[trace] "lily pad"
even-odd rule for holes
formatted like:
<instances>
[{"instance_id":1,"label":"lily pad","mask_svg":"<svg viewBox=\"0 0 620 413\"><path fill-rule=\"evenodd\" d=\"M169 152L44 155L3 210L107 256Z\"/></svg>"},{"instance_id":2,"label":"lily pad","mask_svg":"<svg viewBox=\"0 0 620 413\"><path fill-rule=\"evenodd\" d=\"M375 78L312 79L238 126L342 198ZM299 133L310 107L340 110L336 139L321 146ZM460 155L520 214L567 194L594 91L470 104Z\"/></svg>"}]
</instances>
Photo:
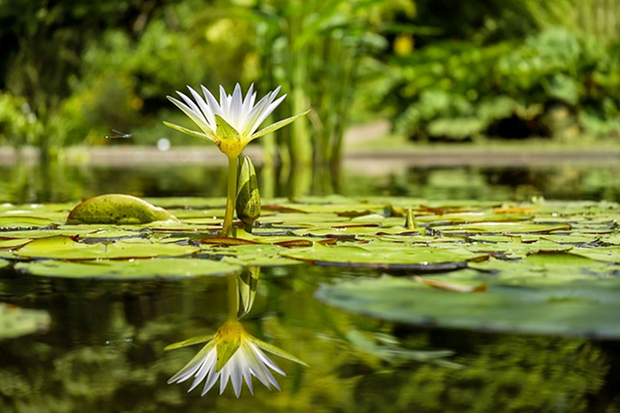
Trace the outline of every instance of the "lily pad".
<instances>
[{"instance_id":1,"label":"lily pad","mask_svg":"<svg viewBox=\"0 0 620 413\"><path fill-rule=\"evenodd\" d=\"M24 309L10 304L0 303L0 340L5 339L15 338L30 334L47 329L50 323L50 316L46 311L29 309Z\"/></svg>"},{"instance_id":2,"label":"lily pad","mask_svg":"<svg viewBox=\"0 0 620 413\"><path fill-rule=\"evenodd\" d=\"M164 278L173 279L206 276L220 276L241 271L241 267L227 262L199 259L171 258L169 259L146 259L122 261L103 260L80 262L69 262L50 260L26 263L18 263L15 268L35 275L68 278L77 278L118 279L122 280Z\"/></svg>"},{"instance_id":3,"label":"lily pad","mask_svg":"<svg viewBox=\"0 0 620 413\"><path fill-rule=\"evenodd\" d=\"M227 247L215 247L202 250L202 254L211 257L222 257L224 261L240 265L254 267L269 267L291 265L298 265L303 264L303 262L284 257L280 254L288 250L284 247L275 245L251 244L246 245L239 245Z\"/></svg>"},{"instance_id":4,"label":"lily pad","mask_svg":"<svg viewBox=\"0 0 620 413\"><path fill-rule=\"evenodd\" d=\"M363 267L389 269L407 269L421 271L434 271L451 269L464 268L467 261L485 259L488 254L480 254L471 252L460 246L443 246L439 247L417 246L403 246L402 244L370 243L363 246L346 246L342 245L328 246L317 244L310 248L296 249L282 253L283 256L313 263L319 265L337 265L351 267Z\"/></svg>"},{"instance_id":5,"label":"lily pad","mask_svg":"<svg viewBox=\"0 0 620 413\"><path fill-rule=\"evenodd\" d=\"M5 267L9 266L9 261L5 260L0 258L0 269L4 268Z\"/></svg>"},{"instance_id":6,"label":"lily pad","mask_svg":"<svg viewBox=\"0 0 620 413\"><path fill-rule=\"evenodd\" d=\"M11 249L15 248L20 247L31 241L31 240L27 238L25 239L0 239L0 249Z\"/></svg>"},{"instance_id":7,"label":"lily pad","mask_svg":"<svg viewBox=\"0 0 620 413\"><path fill-rule=\"evenodd\" d=\"M532 334L555 334L610 339L620 339L620 324L617 317L620 310L620 279L601 280L596 283L579 281L568 283L561 287L533 288L499 285L489 285L486 293L458 293L433 289L407 279L388 277L379 278L354 282L342 282L335 285L322 285L316 294L317 299L345 310L387 320L417 325L480 330L498 332L514 332Z\"/></svg>"},{"instance_id":8,"label":"lily pad","mask_svg":"<svg viewBox=\"0 0 620 413\"><path fill-rule=\"evenodd\" d=\"M567 224L542 224L519 222L477 222L479 223L464 224L452 226L441 226L433 227L433 229L445 235L451 234L468 233L501 234L516 234L539 233L550 233L554 231L567 231L571 229L571 226Z\"/></svg>"},{"instance_id":9,"label":"lily pad","mask_svg":"<svg viewBox=\"0 0 620 413\"><path fill-rule=\"evenodd\" d=\"M585 248L575 248L570 251L573 254L585 257L596 260L613 263L620 263L620 247L615 246L613 247Z\"/></svg>"},{"instance_id":10,"label":"lily pad","mask_svg":"<svg viewBox=\"0 0 620 413\"><path fill-rule=\"evenodd\" d=\"M34 240L14 252L16 256L27 258L41 258L75 260L138 258L146 258L166 256L180 256L189 255L199 251L199 247L188 245L166 244L141 239L129 241L121 241L105 243L88 243L78 242L70 237L62 236L56 236Z\"/></svg>"},{"instance_id":11,"label":"lily pad","mask_svg":"<svg viewBox=\"0 0 620 413\"><path fill-rule=\"evenodd\" d=\"M48 227L53 224L57 224L61 222L56 222L52 220L45 218L30 216L8 216L0 216L0 229L27 228L33 228Z\"/></svg>"}]
</instances>

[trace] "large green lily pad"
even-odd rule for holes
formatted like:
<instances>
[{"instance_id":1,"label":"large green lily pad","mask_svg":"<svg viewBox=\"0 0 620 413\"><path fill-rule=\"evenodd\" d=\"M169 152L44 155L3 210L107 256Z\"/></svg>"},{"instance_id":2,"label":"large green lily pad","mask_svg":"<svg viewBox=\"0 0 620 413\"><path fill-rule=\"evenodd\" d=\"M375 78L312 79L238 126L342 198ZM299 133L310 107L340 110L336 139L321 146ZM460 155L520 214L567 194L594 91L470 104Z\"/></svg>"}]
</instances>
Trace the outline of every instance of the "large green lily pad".
<instances>
[{"instance_id":1,"label":"large green lily pad","mask_svg":"<svg viewBox=\"0 0 620 413\"><path fill-rule=\"evenodd\" d=\"M459 293L434 289L408 279L385 277L383 278L353 282L342 282L335 285L323 285L315 295L318 299L345 310L389 320L417 325L470 329L498 332L517 332L531 334L557 334L607 339L620 338L620 324L617 319L620 309L620 279L600 280L596 282L573 281L560 286L541 288L532 288L510 285L490 285L485 293Z\"/></svg>"},{"instance_id":2,"label":"large green lily pad","mask_svg":"<svg viewBox=\"0 0 620 413\"><path fill-rule=\"evenodd\" d=\"M428 246L405 246L399 243L388 243L378 242L357 246L339 245L335 246L325 246L318 244L308 248L290 250L282 253L283 256L321 265L341 265L351 267L364 267L388 269L406 269L424 271L435 271L445 269L465 268L467 261L485 259L487 254L474 253L458 245Z\"/></svg>"},{"instance_id":3,"label":"large green lily pad","mask_svg":"<svg viewBox=\"0 0 620 413\"><path fill-rule=\"evenodd\" d=\"M108 260L69 262L52 260L23 263L19 263L14 267L20 271L24 271L36 275L69 278L79 278L120 279L124 280L139 279L162 278L174 279L205 276L219 276L241 271L240 266L226 262L213 260L178 258L169 259L139 259L124 261Z\"/></svg>"},{"instance_id":4,"label":"large green lily pad","mask_svg":"<svg viewBox=\"0 0 620 413\"><path fill-rule=\"evenodd\" d=\"M74 260L148 258L160 256L180 256L189 255L199 251L199 247L188 245L169 244L141 239L101 243L89 243L79 242L70 237L62 236L56 236L34 240L13 253L19 257L30 258L44 258Z\"/></svg>"}]
</instances>

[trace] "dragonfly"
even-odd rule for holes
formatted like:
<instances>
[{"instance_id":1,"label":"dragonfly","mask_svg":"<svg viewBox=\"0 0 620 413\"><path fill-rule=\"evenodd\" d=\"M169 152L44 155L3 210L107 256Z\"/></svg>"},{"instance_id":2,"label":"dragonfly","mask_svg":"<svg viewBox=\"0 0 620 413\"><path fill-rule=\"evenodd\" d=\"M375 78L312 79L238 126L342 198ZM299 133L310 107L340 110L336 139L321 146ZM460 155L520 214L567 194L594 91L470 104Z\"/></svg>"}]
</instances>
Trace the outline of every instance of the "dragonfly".
<instances>
[{"instance_id":1,"label":"dragonfly","mask_svg":"<svg viewBox=\"0 0 620 413\"><path fill-rule=\"evenodd\" d=\"M115 129L111 129L111 133L110 134L105 136L104 138L107 139L111 138L114 139L128 139L133 137L133 134L129 133L125 133Z\"/></svg>"}]
</instances>

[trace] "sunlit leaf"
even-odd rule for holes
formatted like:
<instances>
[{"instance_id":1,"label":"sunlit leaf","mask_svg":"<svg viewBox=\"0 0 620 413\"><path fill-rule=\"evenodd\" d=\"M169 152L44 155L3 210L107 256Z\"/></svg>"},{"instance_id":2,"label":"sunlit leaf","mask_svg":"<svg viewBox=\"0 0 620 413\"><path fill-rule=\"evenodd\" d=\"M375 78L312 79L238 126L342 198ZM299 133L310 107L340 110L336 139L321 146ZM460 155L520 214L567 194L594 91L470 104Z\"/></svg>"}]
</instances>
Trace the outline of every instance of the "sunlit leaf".
<instances>
[{"instance_id":1,"label":"sunlit leaf","mask_svg":"<svg viewBox=\"0 0 620 413\"><path fill-rule=\"evenodd\" d=\"M162 208L156 207L141 199L132 196L120 194L109 194L88 199L76 206L69 214L67 218L67 224L142 224L157 221L177 221L177 218Z\"/></svg>"},{"instance_id":2,"label":"sunlit leaf","mask_svg":"<svg viewBox=\"0 0 620 413\"><path fill-rule=\"evenodd\" d=\"M171 259L138 259L125 261L109 260L70 262L50 260L24 263L18 263L15 269L36 275L69 278L89 278L112 279L143 279L162 278L175 279L206 276L221 276L232 273L239 272L241 268L236 265L220 261L197 259L169 258Z\"/></svg>"},{"instance_id":3,"label":"sunlit leaf","mask_svg":"<svg viewBox=\"0 0 620 413\"><path fill-rule=\"evenodd\" d=\"M45 258L75 260L106 259L133 258L147 258L161 256L183 256L198 252L201 248L189 245L165 244L143 240L137 240L133 242L121 241L106 243L86 243L78 242L70 237L62 236L56 236L32 241L14 252L16 256L31 258Z\"/></svg>"},{"instance_id":4,"label":"sunlit leaf","mask_svg":"<svg viewBox=\"0 0 620 413\"><path fill-rule=\"evenodd\" d=\"M430 271L449 268L453 269L466 267L466 261L484 259L487 254L476 254L458 246L447 248L416 246L405 247L399 244L388 245L371 243L363 246L324 246L317 244L310 248L298 249L282 252L283 256L322 265L342 265L352 267L363 267L399 269L409 269L421 271Z\"/></svg>"},{"instance_id":5,"label":"sunlit leaf","mask_svg":"<svg viewBox=\"0 0 620 413\"><path fill-rule=\"evenodd\" d=\"M485 294L455 294L425 287L409 280L389 277L379 279L350 282L341 282L335 285L323 285L316 294L319 299L344 310L393 321L418 325L502 332L515 332L531 334L556 334L602 338L620 338L620 325L617 321L617 315L620 310L620 279L601 280L596 283L579 281L552 288L530 288L490 284Z\"/></svg>"}]
</instances>

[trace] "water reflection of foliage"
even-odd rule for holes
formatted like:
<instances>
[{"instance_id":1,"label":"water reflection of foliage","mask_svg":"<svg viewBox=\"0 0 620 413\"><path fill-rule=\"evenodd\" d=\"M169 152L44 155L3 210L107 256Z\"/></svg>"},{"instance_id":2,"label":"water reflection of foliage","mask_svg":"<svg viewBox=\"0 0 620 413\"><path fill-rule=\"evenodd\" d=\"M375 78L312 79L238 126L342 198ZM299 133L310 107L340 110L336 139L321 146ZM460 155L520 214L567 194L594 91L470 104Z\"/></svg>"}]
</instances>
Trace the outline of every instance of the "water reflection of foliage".
<instances>
[{"instance_id":1,"label":"water reflection of foliage","mask_svg":"<svg viewBox=\"0 0 620 413\"><path fill-rule=\"evenodd\" d=\"M600 390L606 370L604 354L595 346L580 340L507 336L492 338L469 353L458 358L467 367L457 371L425 364L409 371L402 370L390 375L368 375L356 385L355 393L365 407L362 411L376 411L380 408L384 411L454 411L458 410L479 412L496 411L588 411L588 397ZM369 398L369 392L379 381L386 391ZM464 333L464 341L479 342L480 338Z\"/></svg>"},{"instance_id":2,"label":"water reflection of foliage","mask_svg":"<svg viewBox=\"0 0 620 413\"><path fill-rule=\"evenodd\" d=\"M140 196L161 196L166 193L172 196L220 196L226 185L226 177L223 170L217 167L206 167L202 165L162 166L151 165L127 167L118 167L108 166L104 167L90 166L80 162L74 163L58 161L52 161L46 164L17 163L10 168L0 167L0 201L16 203L45 202L65 202L88 198L105 193L122 193ZM205 186L204 181L208 177L210 185Z\"/></svg>"},{"instance_id":3,"label":"water reflection of foliage","mask_svg":"<svg viewBox=\"0 0 620 413\"><path fill-rule=\"evenodd\" d=\"M326 306L312 298L316 284L334 275L330 269L296 267L265 271L254 306L243 322L250 333L286 349L312 366L306 368L284 361L282 367L290 375L282 383L282 393L257 388L254 397L235 398L231 390L220 396L215 392L202 398L197 394L186 394L187 387L166 385L166 380L196 352L191 347L166 354L161 350L170 342L208 328L217 328L226 318L226 282L222 278L167 282L101 283L95 288L90 281L59 280L45 281L25 276L20 283L0 282L1 300L10 298L18 303L50 308L55 322L49 334L0 343L0 411L50 411L145 412L168 411L201 412L206 411L270 411L279 412L337 411L350 412L379 411L513 411L552 410L585 411L596 398L600 412L618 402L612 398L606 401L600 393L613 362L618 364L617 347L575 339L485 334L415 328L348 314ZM448 359L464 366L460 369L414 360L402 360L394 364L369 351L355 351L344 337L355 330L371 337L377 334L394 336L403 348L428 350L449 349L456 354ZM336 272L346 278L361 274Z\"/></svg>"},{"instance_id":4,"label":"water reflection of foliage","mask_svg":"<svg viewBox=\"0 0 620 413\"><path fill-rule=\"evenodd\" d=\"M409 168L405 172L392 174L369 182L371 178L359 177L349 177L347 188L353 193L366 190L370 193L387 193L398 196L405 196L436 200L457 199L473 199L526 201L536 196L542 196L548 199L559 199L574 200L579 199L620 201L620 193L616 184L618 174L617 167L598 168L587 166L558 165L543 167L486 167L482 166L454 167L423 167Z\"/></svg>"},{"instance_id":5,"label":"water reflection of foliage","mask_svg":"<svg viewBox=\"0 0 620 413\"><path fill-rule=\"evenodd\" d=\"M403 171L378 176L355 174L346 170L336 174L326 170L295 167L293 172L287 169L261 168L257 170L262 193L267 198L278 196L294 196L298 193L320 195L339 193L346 196L364 196L382 194L399 195L441 200L448 199L528 200L533 196L543 196L549 199L596 199L614 201L620 200L620 190L618 186L618 166L612 165L563 165L516 167L466 166L444 167L403 167ZM0 167L0 201L17 203L73 201L105 193L121 192L138 196L220 196L226 185L224 167L206 167L202 165L146 165L142 167L101 167L59 162L52 162L45 168L30 164L17 164L10 168ZM301 171L304 181L295 191L291 188L301 181L298 176ZM203 184L208 177L210 185Z\"/></svg>"}]
</instances>

